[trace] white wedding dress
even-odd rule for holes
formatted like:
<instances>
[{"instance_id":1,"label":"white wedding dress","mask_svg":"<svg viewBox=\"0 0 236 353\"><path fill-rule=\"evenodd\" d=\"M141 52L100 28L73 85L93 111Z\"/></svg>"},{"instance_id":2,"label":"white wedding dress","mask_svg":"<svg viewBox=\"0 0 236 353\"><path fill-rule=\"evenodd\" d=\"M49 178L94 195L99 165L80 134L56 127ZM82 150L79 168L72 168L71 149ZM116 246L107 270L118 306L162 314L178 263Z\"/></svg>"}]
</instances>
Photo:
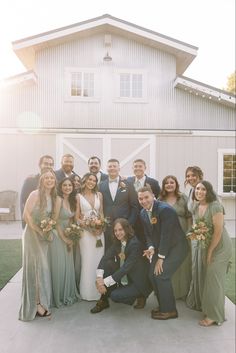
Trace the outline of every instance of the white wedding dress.
<instances>
[{"instance_id":1,"label":"white wedding dress","mask_svg":"<svg viewBox=\"0 0 236 353\"><path fill-rule=\"evenodd\" d=\"M81 267L80 282L79 289L81 298L85 300L98 300L100 297L95 284L96 278L96 270L99 263L101 259L104 254L104 235L103 233L97 237L88 231L84 230L79 241L81 258ZM94 213L99 213L100 205L100 201L99 196L95 193L95 199L94 208L92 208L91 204L87 201L83 195L79 194L81 211L81 214L87 217ZM101 239L102 245L101 247L96 247L97 238Z\"/></svg>"}]
</instances>

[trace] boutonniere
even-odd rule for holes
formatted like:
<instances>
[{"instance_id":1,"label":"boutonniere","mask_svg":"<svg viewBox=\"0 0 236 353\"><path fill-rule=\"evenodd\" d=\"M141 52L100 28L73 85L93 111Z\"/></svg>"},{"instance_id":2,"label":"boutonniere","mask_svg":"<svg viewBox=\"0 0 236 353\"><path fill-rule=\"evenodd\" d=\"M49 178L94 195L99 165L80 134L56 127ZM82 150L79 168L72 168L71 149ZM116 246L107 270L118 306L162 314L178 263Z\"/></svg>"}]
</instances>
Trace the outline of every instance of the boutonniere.
<instances>
[{"instance_id":1,"label":"boutonniere","mask_svg":"<svg viewBox=\"0 0 236 353\"><path fill-rule=\"evenodd\" d=\"M119 185L119 189L125 189L126 188L126 184L122 181L120 181Z\"/></svg>"},{"instance_id":2,"label":"boutonniere","mask_svg":"<svg viewBox=\"0 0 236 353\"><path fill-rule=\"evenodd\" d=\"M125 259L125 253L123 252L119 253L118 255L121 261L124 261Z\"/></svg>"},{"instance_id":3,"label":"boutonniere","mask_svg":"<svg viewBox=\"0 0 236 353\"><path fill-rule=\"evenodd\" d=\"M150 219L151 224L157 224L157 217L153 216L155 217L151 217L151 221Z\"/></svg>"}]
</instances>

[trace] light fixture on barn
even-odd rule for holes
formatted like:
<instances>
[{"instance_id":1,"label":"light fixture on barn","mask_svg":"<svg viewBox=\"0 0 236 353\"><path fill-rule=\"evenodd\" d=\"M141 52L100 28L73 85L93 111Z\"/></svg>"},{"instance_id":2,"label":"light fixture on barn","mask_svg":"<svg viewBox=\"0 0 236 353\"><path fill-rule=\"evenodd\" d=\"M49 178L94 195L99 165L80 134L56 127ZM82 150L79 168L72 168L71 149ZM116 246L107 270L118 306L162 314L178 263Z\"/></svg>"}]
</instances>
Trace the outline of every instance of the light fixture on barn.
<instances>
[{"instance_id":1,"label":"light fixture on barn","mask_svg":"<svg viewBox=\"0 0 236 353\"><path fill-rule=\"evenodd\" d=\"M110 54L109 55L109 50L111 47L111 35L109 34L105 34L104 39L104 46L106 47L107 51L104 57L103 56L103 61L106 62L111 62L112 60L112 58Z\"/></svg>"}]
</instances>

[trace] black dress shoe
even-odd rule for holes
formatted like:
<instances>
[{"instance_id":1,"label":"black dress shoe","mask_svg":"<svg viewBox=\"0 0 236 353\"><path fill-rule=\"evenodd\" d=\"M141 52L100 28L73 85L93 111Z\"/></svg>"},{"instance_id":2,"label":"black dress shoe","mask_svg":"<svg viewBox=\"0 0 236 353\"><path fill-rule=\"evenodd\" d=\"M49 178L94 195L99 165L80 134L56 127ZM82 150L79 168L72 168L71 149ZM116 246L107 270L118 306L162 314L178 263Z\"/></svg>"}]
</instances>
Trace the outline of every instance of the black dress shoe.
<instances>
[{"instance_id":1,"label":"black dress shoe","mask_svg":"<svg viewBox=\"0 0 236 353\"><path fill-rule=\"evenodd\" d=\"M100 300L96 303L95 307L94 307L89 311L92 313L98 313L107 308L109 308L109 304L108 300Z\"/></svg>"},{"instance_id":2,"label":"black dress shoe","mask_svg":"<svg viewBox=\"0 0 236 353\"><path fill-rule=\"evenodd\" d=\"M161 320L166 320L171 319L178 318L178 313L177 311L174 311L170 312L164 312L166 313L161 312L157 312L152 314L152 318L154 319Z\"/></svg>"},{"instance_id":3,"label":"black dress shoe","mask_svg":"<svg viewBox=\"0 0 236 353\"><path fill-rule=\"evenodd\" d=\"M134 309L143 309L145 307L146 303L146 298L144 297L139 297L136 299L136 303L134 306L133 305Z\"/></svg>"}]
</instances>

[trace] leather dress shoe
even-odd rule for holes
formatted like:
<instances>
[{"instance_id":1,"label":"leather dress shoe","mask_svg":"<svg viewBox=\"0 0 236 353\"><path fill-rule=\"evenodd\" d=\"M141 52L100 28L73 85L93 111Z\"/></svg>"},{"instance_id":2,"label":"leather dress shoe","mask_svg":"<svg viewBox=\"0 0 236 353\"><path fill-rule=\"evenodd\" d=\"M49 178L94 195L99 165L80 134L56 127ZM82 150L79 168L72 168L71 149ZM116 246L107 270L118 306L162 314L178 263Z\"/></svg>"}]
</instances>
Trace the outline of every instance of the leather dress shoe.
<instances>
[{"instance_id":1,"label":"leather dress shoe","mask_svg":"<svg viewBox=\"0 0 236 353\"><path fill-rule=\"evenodd\" d=\"M108 300L99 300L96 304L90 311L92 313L98 313L107 308L109 308L109 304Z\"/></svg>"},{"instance_id":2,"label":"leather dress shoe","mask_svg":"<svg viewBox=\"0 0 236 353\"><path fill-rule=\"evenodd\" d=\"M145 307L146 303L146 298L144 297L139 297L136 299L136 303L134 306L133 305L134 309L143 309Z\"/></svg>"},{"instance_id":3,"label":"leather dress shoe","mask_svg":"<svg viewBox=\"0 0 236 353\"><path fill-rule=\"evenodd\" d=\"M160 320L164 320L173 319L178 317L178 313L177 311L174 311L170 312L164 312L166 313L161 312L157 312L152 314L152 318L155 319Z\"/></svg>"},{"instance_id":4,"label":"leather dress shoe","mask_svg":"<svg viewBox=\"0 0 236 353\"><path fill-rule=\"evenodd\" d=\"M151 310L151 315L158 313L160 311L159 307L157 307Z\"/></svg>"}]
</instances>

